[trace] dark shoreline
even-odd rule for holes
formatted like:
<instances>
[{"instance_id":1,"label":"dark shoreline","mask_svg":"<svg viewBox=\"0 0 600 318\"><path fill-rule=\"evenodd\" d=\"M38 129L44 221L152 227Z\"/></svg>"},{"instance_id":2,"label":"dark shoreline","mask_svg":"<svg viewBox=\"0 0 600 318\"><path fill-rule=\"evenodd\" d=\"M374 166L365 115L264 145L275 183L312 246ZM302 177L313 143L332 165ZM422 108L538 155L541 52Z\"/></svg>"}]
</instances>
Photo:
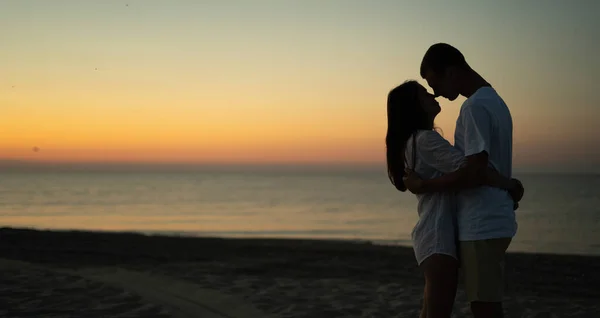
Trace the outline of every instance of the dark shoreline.
<instances>
[{"instance_id":1,"label":"dark shoreline","mask_svg":"<svg viewBox=\"0 0 600 318\"><path fill-rule=\"evenodd\" d=\"M188 237L102 232L70 231L46 231L27 229L0 228L0 258L36 263L52 268L75 269L113 266L139 271L160 273L175 278L215 287L245 297L266 311L277 312L284 301L295 303L300 301L295 294L284 300L280 295L291 287L272 287L274 281L296 282L295 288L309 288L319 281L330 282L335 285L337 281L364 287L360 293L368 293L369 288L381 287L383 293L393 293L384 289L392 283L414 291L405 291L417 298L410 301L418 303L423 282L422 275L415 262L411 247L378 245L365 242L301 239L267 239ZM589 317L588 313L600 314L594 307L600 295L600 256L561 255L521 253L508 253L507 258L507 284L506 293L509 298L507 313L521 314L527 306L548 306L557 302L559 311L569 313L568 304L573 303L586 310L586 316L559 314L559 317ZM331 292L351 303L352 293L342 290ZM228 290L250 279L256 282L242 290ZM213 277L216 281L207 282L205 277ZM262 290L268 290L272 294L262 295ZM309 302L320 302L319 297ZM460 291L457 303L462 301ZM329 306L325 303L318 306Z\"/></svg>"},{"instance_id":2,"label":"dark shoreline","mask_svg":"<svg viewBox=\"0 0 600 318\"><path fill-rule=\"evenodd\" d=\"M392 262L397 266L418 271L412 248L404 246L374 244L368 241L327 240L315 239L230 238L153 235L129 232L69 231L24 229L4 227L0 229L0 258L16 259L38 263L47 263L59 266L89 265L93 266L104 263L116 265L121 264L167 263L197 261L223 261L244 258L259 259L280 258L299 258L303 259L324 258L355 260L361 263L367 260L386 263ZM537 253L511 252L507 254L507 272L531 274L530 279L547 270L561 269L563 279L569 277L572 282L583 280L587 283L597 282L600 287L600 256Z\"/></svg>"},{"instance_id":3,"label":"dark shoreline","mask_svg":"<svg viewBox=\"0 0 600 318\"><path fill-rule=\"evenodd\" d=\"M163 233L151 231L140 232L134 231L69 230L40 229L28 228L0 227L0 237L5 235L24 241L41 238L55 240L72 239L99 240L114 240L118 239L127 240L152 240L158 242L177 241L189 244L222 243L231 246L242 246L249 245L270 246L274 248L293 245L298 247L327 248L357 249L364 250L365 246L370 246L370 249L400 252L404 254L408 249L412 254L412 248L408 246L390 243L382 243L376 241L357 239L300 238L274 237L228 237L193 235L187 235L183 233ZM582 261L587 260L600 260L600 255L588 254L565 254L557 253L510 251L509 255L528 257L557 258L578 258ZM0 241L0 248L4 243Z\"/></svg>"}]
</instances>

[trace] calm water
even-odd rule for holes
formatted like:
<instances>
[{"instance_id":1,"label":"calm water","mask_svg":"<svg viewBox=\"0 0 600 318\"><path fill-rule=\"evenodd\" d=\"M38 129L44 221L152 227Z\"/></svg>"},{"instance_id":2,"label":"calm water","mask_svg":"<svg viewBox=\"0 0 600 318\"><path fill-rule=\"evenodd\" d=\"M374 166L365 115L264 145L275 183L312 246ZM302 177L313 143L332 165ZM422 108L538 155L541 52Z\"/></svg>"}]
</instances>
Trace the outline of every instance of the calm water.
<instances>
[{"instance_id":1,"label":"calm water","mask_svg":"<svg viewBox=\"0 0 600 318\"><path fill-rule=\"evenodd\" d=\"M247 171L213 172L72 172L0 172L0 226L71 229L123 230L180 233L191 235L213 235L231 237L293 237L363 239L387 243L410 245L410 233L416 221L416 200L412 195L397 192L391 185L383 171L336 172L308 171L251 172ZM511 251L528 251L600 255L600 176L538 175L516 175L526 185L526 194L518 213L519 232L511 247Z\"/></svg>"}]
</instances>

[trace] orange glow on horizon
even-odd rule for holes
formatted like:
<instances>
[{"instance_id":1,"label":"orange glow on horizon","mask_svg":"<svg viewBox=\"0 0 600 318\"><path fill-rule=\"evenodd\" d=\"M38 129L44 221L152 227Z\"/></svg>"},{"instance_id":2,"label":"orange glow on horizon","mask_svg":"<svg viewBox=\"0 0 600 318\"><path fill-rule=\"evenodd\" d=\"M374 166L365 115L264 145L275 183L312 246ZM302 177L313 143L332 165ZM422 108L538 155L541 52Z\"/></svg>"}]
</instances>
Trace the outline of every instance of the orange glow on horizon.
<instances>
[{"instance_id":1,"label":"orange glow on horizon","mask_svg":"<svg viewBox=\"0 0 600 318\"><path fill-rule=\"evenodd\" d=\"M0 52L3 63L0 79L0 160L9 159L55 162L244 163L385 163L386 101L390 89L412 78L427 86L418 71L426 48L440 40L454 45L464 54L471 66L496 88L511 110L514 122L514 165L577 166L587 164L600 168L600 152L596 150L600 135L594 125L600 115L594 77L600 70L591 57L598 55L598 23L589 4L577 6L557 1L540 12L536 6L519 3L482 2L457 10L456 4L426 3L410 6L391 1L374 6L367 2L330 1L298 4L282 1L275 5L264 2L243 1L236 4L237 11L223 1L206 6L187 0L174 6L169 2L136 0L128 6L109 1L30 1L0 1L0 15L5 27L0 29L0 36L6 44ZM446 139L453 143L454 126L463 97L452 102L439 98L443 110L435 121ZM472 17L487 17L473 29ZM458 15L445 14L449 9Z\"/></svg>"}]
</instances>

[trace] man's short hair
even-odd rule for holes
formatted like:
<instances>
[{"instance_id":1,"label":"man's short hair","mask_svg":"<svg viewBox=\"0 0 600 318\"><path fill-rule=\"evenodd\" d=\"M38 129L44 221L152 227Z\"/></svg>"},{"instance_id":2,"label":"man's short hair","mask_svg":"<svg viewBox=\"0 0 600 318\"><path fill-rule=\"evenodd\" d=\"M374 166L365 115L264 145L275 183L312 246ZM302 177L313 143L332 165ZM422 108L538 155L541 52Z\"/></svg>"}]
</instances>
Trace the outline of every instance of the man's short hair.
<instances>
[{"instance_id":1,"label":"man's short hair","mask_svg":"<svg viewBox=\"0 0 600 318\"><path fill-rule=\"evenodd\" d=\"M423 58L420 69L420 75L424 78L427 70L431 70L437 74L443 74L448 67L453 66L457 66L463 68L468 68L468 65L462 53L454 47L445 43L438 43L431 46L426 52Z\"/></svg>"}]
</instances>

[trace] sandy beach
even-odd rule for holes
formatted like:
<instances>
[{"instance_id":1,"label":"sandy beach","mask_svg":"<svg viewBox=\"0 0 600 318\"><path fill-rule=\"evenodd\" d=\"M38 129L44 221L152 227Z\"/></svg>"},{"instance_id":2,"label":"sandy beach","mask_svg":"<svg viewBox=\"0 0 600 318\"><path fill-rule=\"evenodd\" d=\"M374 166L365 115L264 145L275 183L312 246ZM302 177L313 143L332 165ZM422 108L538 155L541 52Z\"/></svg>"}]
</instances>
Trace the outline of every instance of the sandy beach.
<instances>
[{"instance_id":1,"label":"sandy beach","mask_svg":"<svg viewBox=\"0 0 600 318\"><path fill-rule=\"evenodd\" d=\"M187 316L218 317L292 317L296 318L339 317L417 317L420 306L423 281L410 248L373 245L367 242L270 239L232 239L149 236L139 234L43 231L3 228L0 232L0 317L183 317ZM510 253L507 258L507 292L505 304L506 317L600 317L600 257ZM461 286L453 317L470 317Z\"/></svg>"}]
</instances>

